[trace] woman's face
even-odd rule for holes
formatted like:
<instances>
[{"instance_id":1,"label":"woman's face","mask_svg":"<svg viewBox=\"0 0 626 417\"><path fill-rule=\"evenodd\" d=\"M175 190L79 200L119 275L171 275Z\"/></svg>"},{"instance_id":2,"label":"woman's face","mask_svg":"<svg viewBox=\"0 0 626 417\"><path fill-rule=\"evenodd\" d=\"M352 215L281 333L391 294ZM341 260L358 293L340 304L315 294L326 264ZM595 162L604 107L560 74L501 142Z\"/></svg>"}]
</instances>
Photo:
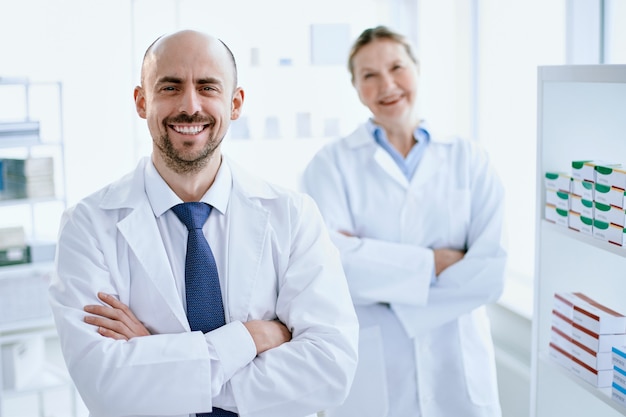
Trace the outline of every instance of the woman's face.
<instances>
[{"instance_id":1,"label":"woman's face","mask_svg":"<svg viewBox=\"0 0 626 417\"><path fill-rule=\"evenodd\" d=\"M385 125L389 123L395 124L402 123L413 123L416 115L418 81L419 77L418 65L411 59L403 45L395 41L387 39L378 39L362 47L353 58L353 69L354 73L353 84L362 103L370 109L376 122Z\"/></svg>"}]
</instances>

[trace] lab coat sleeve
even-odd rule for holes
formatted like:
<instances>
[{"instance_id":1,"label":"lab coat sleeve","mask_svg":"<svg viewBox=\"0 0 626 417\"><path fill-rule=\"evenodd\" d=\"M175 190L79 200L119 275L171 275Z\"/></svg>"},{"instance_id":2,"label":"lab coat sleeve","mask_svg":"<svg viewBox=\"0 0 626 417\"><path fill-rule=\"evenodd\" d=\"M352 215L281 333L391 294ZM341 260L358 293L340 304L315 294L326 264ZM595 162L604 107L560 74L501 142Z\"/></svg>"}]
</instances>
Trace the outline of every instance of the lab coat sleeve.
<instances>
[{"instance_id":1,"label":"lab coat sleeve","mask_svg":"<svg viewBox=\"0 0 626 417\"><path fill-rule=\"evenodd\" d=\"M470 179L470 189L471 203L469 225L467 236L467 251L463 259L443 271L438 277L437 284L432 287L427 304L422 306L394 303L392 307L410 335L418 335L443 324L486 304L497 301L501 294L504 286L506 259L507 255L504 228L504 188L498 175L489 161L486 153L474 144L469 144L469 162L465 173Z\"/></svg>"},{"instance_id":2,"label":"lab coat sleeve","mask_svg":"<svg viewBox=\"0 0 626 417\"><path fill-rule=\"evenodd\" d=\"M329 237L319 212L310 197L301 194L300 202L294 205L288 219L280 219L281 223L289 222L290 241L287 266L279 278L279 292L276 304L276 316L292 331L292 340L259 355L250 366L243 368L233 376L230 382L238 407L239 415L247 417L288 417L315 413L341 404L347 396L356 370L358 338L358 322L351 300L338 252Z\"/></svg>"},{"instance_id":3,"label":"lab coat sleeve","mask_svg":"<svg viewBox=\"0 0 626 417\"><path fill-rule=\"evenodd\" d=\"M111 235L115 235L115 222L111 222L111 228L95 227L93 223L104 220L80 203L77 207L69 210L64 214L59 234L57 254L57 271L50 287L50 299L66 363L80 393L92 416L163 415L181 415L210 410L212 405L212 392L218 390L211 386L212 372L206 340L202 332L186 332L182 328L179 333L154 335L135 338L128 341L115 340L101 336L95 327L84 322L84 305L102 303L95 297L99 290L118 296L127 293L128 282L109 265L114 245L104 250L102 241L111 242ZM249 335L239 331L244 343L250 343Z\"/></svg>"},{"instance_id":4,"label":"lab coat sleeve","mask_svg":"<svg viewBox=\"0 0 626 417\"><path fill-rule=\"evenodd\" d=\"M301 183L302 190L311 195L319 207L330 232L333 241L340 251L353 301L357 305L365 305L379 303L398 303L419 306L427 303L434 270L434 255L432 249L415 245L370 238L350 237L340 232L356 233L348 196L350 192L342 172L343 165L335 152L331 152L331 148L325 148L316 155L304 171Z\"/></svg>"}]
</instances>

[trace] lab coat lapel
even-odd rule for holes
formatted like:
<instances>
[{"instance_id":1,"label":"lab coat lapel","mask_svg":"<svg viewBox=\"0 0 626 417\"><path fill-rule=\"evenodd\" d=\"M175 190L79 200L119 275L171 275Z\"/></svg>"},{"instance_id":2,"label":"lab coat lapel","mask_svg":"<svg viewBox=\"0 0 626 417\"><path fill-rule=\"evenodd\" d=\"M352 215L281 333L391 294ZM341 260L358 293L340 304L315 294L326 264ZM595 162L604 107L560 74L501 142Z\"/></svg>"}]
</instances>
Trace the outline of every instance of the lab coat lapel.
<instances>
[{"instance_id":1,"label":"lab coat lapel","mask_svg":"<svg viewBox=\"0 0 626 417\"><path fill-rule=\"evenodd\" d=\"M130 249L135 255L146 275L162 296L167 306L185 329L189 331L189 324L182 305L178 297L178 293L172 273L165 247L161 244L154 244L162 241L154 216L147 199L140 204L131 213L118 223L118 229L127 242Z\"/></svg>"},{"instance_id":2,"label":"lab coat lapel","mask_svg":"<svg viewBox=\"0 0 626 417\"><path fill-rule=\"evenodd\" d=\"M374 159L383 170L388 175L395 181L400 184L404 188L408 188L409 184L407 179L393 159L389 153L382 148L377 145L374 155Z\"/></svg>"},{"instance_id":3,"label":"lab coat lapel","mask_svg":"<svg viewBox=\"0 0 626 417\"><path fill-rule=\"evenodd\" d=\"M256 280L258 276L264 248L267 243L267 231L269 224L269 212L255 202L254 197L258 196L253 183L247 183L248 178L233 166L234 184L229 203L229 226L227 254L228 277L226 281L227 289L229 321L236 320L246 320L249 312Z\"/></svg>"}]
</instances>

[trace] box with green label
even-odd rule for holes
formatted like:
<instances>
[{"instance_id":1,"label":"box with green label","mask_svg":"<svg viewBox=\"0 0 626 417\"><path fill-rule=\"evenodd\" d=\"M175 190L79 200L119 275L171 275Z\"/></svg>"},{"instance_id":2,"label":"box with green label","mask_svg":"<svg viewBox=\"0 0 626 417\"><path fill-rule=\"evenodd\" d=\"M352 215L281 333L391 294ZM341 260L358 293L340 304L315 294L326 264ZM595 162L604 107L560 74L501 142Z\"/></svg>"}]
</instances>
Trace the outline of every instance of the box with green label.
<instances>
[{"instance_id":1,"label":"box with green label","mask_svg":"<svg viewBox=\"0 0 626 417\"><path fill-rule=\"evenodd\" d=\"M595 183L594 188L594 201L609 205L615 206L621 208L626 207L625 194L625 190L614 186L604 185L606 184Z\"/></svg>"},{"instance_id":2,"label":"box with green label","mask_svg":"<svg viewBox=\"0 0 626 417\"><path fill-rule=\"evenodd\" d=\"M565 173L561 172L546 172L544 176L544 182L546 189L561 191L569 193L571 190L571 176Z\"/></svg>"},{"instance_id":3,"label":"box with green label","mask_svg":"<svg viewBox=\"0 0 626 417\"><path fill-rule=\"evenodd\" d=\"M605 185L610 187L614 187L618 188L622 190L626 189L626 168L619 165L618 166L612 165L605 165L599 164L595 166L595 173L596 183Z\"/></svg>"},{"instance_id":4,"label":"box with green label","mask_svg":"<svg viewBox=\"0 0 626 417\"><path fill-rule=\"evenodd\" d=\"M581 214L570 210L568 216L568 220L569 228L575 230L584 234L592 236L593 234L593 218L584 216Z\"/></svg>"},{"instance_id":5,"label":"box with green label","mask_svg":"<svg viewBox=\"0 0 626 417\"><path fill-rule=\"evenodd\" d=\"M620 246L624 246L624 234L625 230L623 226L621 226L596 219L594 219L593 226L593 236L598 239L607 242Z\"/></svg>"},{"instance_id":6,"label":"box with green label","mask_svg":"<svg viewBox=\"0 0 626 417\"><path fill-rule=\"evenodd\" d=\"M568 217L569 211L558 208L552 204L545 204L545 208L544 212L546 220L559 225L566 227L568 227Z\"/></svg>"}]
</instances>

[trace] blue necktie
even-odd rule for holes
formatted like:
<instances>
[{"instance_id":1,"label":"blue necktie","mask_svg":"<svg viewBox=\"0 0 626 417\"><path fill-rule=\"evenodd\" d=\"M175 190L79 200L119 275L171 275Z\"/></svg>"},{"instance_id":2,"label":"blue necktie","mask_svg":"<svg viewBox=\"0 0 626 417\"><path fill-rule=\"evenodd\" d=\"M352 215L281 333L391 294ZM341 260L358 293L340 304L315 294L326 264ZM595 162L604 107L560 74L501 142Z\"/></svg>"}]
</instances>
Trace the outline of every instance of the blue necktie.
<instances>
[{"instance_id":1,"label":"blue necktie","mask_svg":"<svg viewBox=\"0 0 626 417\"><path fill-rule=\"evenodd\" d=\"M202 229L211 211L211 206L200 202L192 202L175 205L172 209L179 219L188 228L188 236L185 267L185 280L187 311L187 317L192 331L199 330L205 333L224 325L225 321L223 305L217 267L210 247L203 233ZM196 417L216 417L237 416L234 413L216 408L210 413L197 414Z\"/></svg>"}]
</instances>

